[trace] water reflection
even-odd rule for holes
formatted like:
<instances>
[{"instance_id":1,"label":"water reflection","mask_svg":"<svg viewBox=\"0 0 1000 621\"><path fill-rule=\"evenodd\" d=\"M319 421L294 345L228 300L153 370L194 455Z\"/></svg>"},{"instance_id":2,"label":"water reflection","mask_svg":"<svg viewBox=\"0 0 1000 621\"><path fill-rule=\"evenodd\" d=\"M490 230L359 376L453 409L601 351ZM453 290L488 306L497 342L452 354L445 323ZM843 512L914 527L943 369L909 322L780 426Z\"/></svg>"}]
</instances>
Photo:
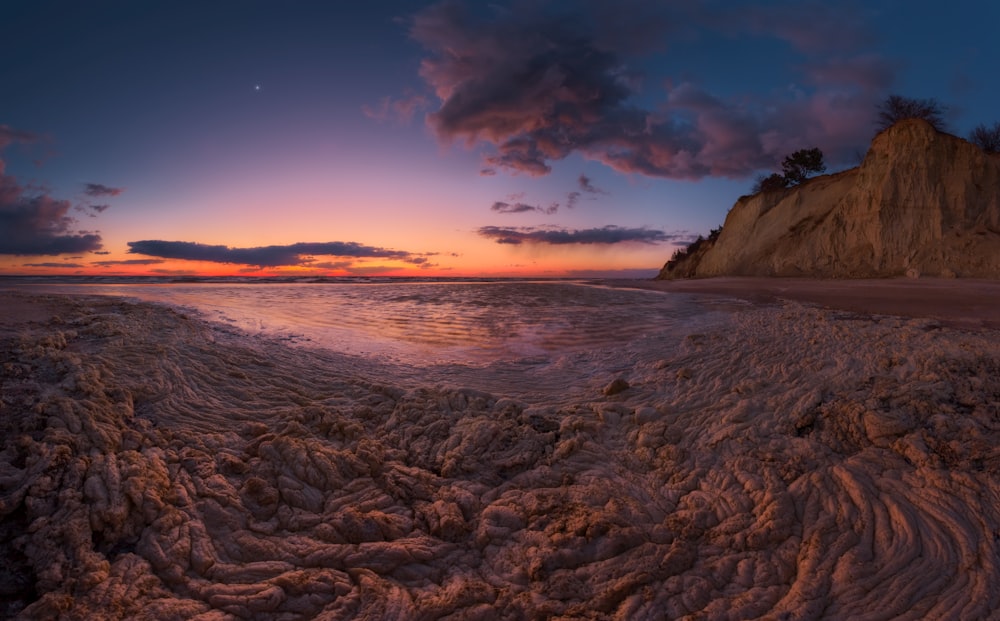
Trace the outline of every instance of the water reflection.
<instances>
[{"instance_id":1,"label":"water reflection","mask_svg":"<svg viewBox=\"0 0 1000 621\"><path fill-rule=\"evenodd\" d=\"M44 285L46 291L117 295L193 309L208 319L225 322L248 333L283 338L295 345L327 349L393 367L393 374L428 381L475 383L485 389L517 387L517 392L552 391L580 385L592 377L617 372L670 351L682 336L717 320L724 313L693 296L642 290L611 289L582 282L538 282L504 281L481 283L277 284L240 284L196 283L152 285Z\"/></svg>"}]
</instances>

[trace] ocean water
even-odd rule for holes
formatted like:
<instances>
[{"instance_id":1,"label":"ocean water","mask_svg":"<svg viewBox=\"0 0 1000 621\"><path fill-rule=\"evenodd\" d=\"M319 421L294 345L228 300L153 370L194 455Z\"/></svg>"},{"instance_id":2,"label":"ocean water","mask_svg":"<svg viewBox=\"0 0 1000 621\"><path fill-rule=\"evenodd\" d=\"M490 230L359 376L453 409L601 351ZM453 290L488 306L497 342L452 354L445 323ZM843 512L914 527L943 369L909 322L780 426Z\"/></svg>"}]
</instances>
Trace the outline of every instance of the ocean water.
<instances>
[{"instance_id":1,"label":"ocean water","mask_svg":"<svg viewBox=\"0 0 1000 621\"><path fill-rule=\"evenodd\" d=\"M393 380L413 385L453 385L501 393L518 398L550 401L556 395L571 397L582 391L591 391L640 365L653 364L671 351L683 337L720 323L737 302L696 296L607 285L599 281L430 281L334 282L163 282L17 283L17 289L44 292L119 296L178 307L210 321L226 324L256 338L279 338L292 346L324 349L343 355L344 363L360 373L392 376Z\"/></svg>"}]
</instances>

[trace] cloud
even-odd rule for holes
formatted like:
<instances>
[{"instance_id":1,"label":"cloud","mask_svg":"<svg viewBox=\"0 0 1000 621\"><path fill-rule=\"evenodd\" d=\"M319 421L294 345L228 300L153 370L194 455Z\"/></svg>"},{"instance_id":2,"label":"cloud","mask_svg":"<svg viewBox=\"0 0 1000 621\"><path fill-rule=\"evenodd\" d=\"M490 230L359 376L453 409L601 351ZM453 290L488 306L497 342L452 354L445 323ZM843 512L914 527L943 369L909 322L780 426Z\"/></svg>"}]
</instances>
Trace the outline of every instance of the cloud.
<instances>
[{"instance_id":1,"label":"cloud","mask_svg":"<svg viewBox=\"0 0 1000 621\"><path fill-rule=\"evenodd\" d=\"M578 185L581 191L572 191L568 193L566 203L567 207L571 209L575 208L582 196L581 192L596 195L606 195L610 193L602 189L598 188L592 184L590 178L583 174L578 177Z\"/></svg>"},{"instance_id":2,"label":"cloud","mask_svg":"<svg viewBox=\"0 0 1000 621\"><path fill-rule=\"evenodd\" d=\"M583 174L581 174L578 179L578 183L581 190L588 193L595 194L608 194L607 192L592 185L590 178Z\"/></svg>"},{"instance_id":3,"label":"cloud","mask_svg":"<svg viewBox=\"0 0 1000 621\"><path fill-rule=\"evenodd\" d=\"M867 24L873 11L858 2L844 2L833 4L816 0L788 0L768 3L747 3L743 6L712 9L701 12L704 21L715 24L722 31L732 35L748 33L760 36L770 36L789 43L801 52L823 55L848 52L875 44L874 34Z\"/></svg>"},{"instance_id":4,"label":"cloud","mask_svg":"<svg viewBox=\"0 0 1000 621\"><path fill-rule=\"evenodd\" d=\"M33 143L39 141L39 137L32 133L21 130L17 130L6 125L0 124L0 151L9 145L15 143Z\"/></svg>"},{"instance_id":5,"label":"cloud","mask_svg":"<svg viewBox=\"0 0 1000 621\"><path fill-rule=\"evenodd\" d=\"M440 107L425 117L430 128L445 142L486 143L494 148L484 157L487 166L535 176L549 174L552 163L578 151L621 172L681 179L698 179L710 176L742 178L774 165L790 151L805 146L820 146L832 161L849 156L872 136L871 112L891 84L894 68L876 55L854 55L844 41L866 42L862 21L854 18L863 9L836 10L811 2L805 9L787 1L768 7L733 7L724 13L681 3L629 3L628 17L613 18L607 3L591 2L567 15L546 11L551 5L521 3L510 9L491 5L491 15L481 18L458 2L444 2L414 15L410 35L428 51L419 73L440 100ZM690 39L707 30L732 37L746 34L790 42L804 59L823 58L824 62L799 64L801 86L757 96L742 93L724 98L710 93L693 80L665 81L665 99L650 110L633 103L643 81L627 67L631 56L655 52L679 27L683 23ZM629 36L641 24L641 36Z\"/></svg>"},{"instance_id":6,"label":"cloud","mask_svg":"<svg viewBox=\"0 0 1000 621\"><path fill-rule=\"evenodd\" d=\"M300 243L259 247L241 248L181 241L141 240L128 243L130 253L173 259L202 261L267 267L312 265L314 256L327 256L361 258L389 258L417 264L424 263L424 255L363 245L353 242L334 242Z\"/></svg>"},{"instance_id":7,"label":"cloud","mask_svg":"<svg viewBox=\"0 0 1000 621\"><path fill-rule=\"evenodd\" d=\"M78 222L67 214L73 205L68 201L51 197L44 188L20 185L14 177L5 173L6 167L4 160L0 160L0 255L38 256L81 253L100 250L102 246L100 235L94 232L72 230ZM0 150L14 143L34 143L40 139L34 134L0 125Z\"/></svg>"},{"instance_id":8,"label":"cloud","mask_svg":"<svg viewBox=\"0 0 1000 621\"><path fill-rule=\"evenodd\" d=\"M86 183L84 192L87 196L94 197L112 197L117 196L124 192L124 188L116 188L97 183Z\"/></svg>"},{"instance_id":9,"label":"cloud","mask_svg":"<svg viewBox=\"0 0 1000 621\"><path fill-rule=\"evenodd\" d=\"M508 228L492 226L485 226L478 229L477 233L481 236L492 239L499 244L519 245L523 243L557 245L607 245L623 243L638 243L653 244L672 241L687 240L688 234L668 234L663 231L645 228L627 228L610 225L600 228L574 230L555 228L518 227Z\"/></svg>"},{"instance_id":10,"label":"cloud","mask_svg":"<svg viewBox=\"0 0 1000 621\"><path fill-rule=\"evenodd\" d=\"M102 249L101 237L94 232L71 231L77 221L67 214L72 206L69 201L52 198L46 194L28 195L27 189L19 185L13 177L4 174L4 162L0 159L0 255L55 255L93 251Z\"/></svg>"},{"instance_id":11,"label":"cloud","mask_svg":"<svg viewBox=\"0 0 1000 621\"><path fill-rule=\"evenodd\" d=\"M107 204L82 204L76 206L75 209L80 212L86 213L89 217L94 218L108 209L111 206Z\"/></svg>"},{"instance_id":12,"label":"cloud","mask_svg":"<svg viewBox=\"0 0 1000 621\"><path fill-rule=\"evenodd\" d=\"M29 263L21 264L25 267L61 268L82 268L86 266L76 263L43 262L44 263Z\"/></svg>"},{"instance_id":13,"label":"cloud","mask_svg":"<svg viewBox=\"0 0 1000 621\"><path fill-rule=\"evenodd\" d=\"M510 214L530 212L535 212L547 214L553 214L557 212L559 207L559 203L553 203L546 207L537 206L519 202L515 203L510 203L502 201L495 201L491 207L491 210L498 213Z\"/></svg>"},{"instance_id":14,"label":"cloud","mask_svg":"<svg viewBox=\"0 0 1000 621\"><path fill-rule=\"evenodd\" d=\"M382 97L377 105L371 106L366 104L362 106L362 111L367 117L380 122L386 122L391 121L406 124L410 122L417 111L425 109L429 103L425 97L418 94L409 93L397 100L390 97Z\"/></svg>"},{"instance_id":15,"label":"cloud","mask_svg":"<svg viewBox=\"0 0 1000 621\"><path fill-rule=\"evenodd\" d=\"M161 264L165 262L163 259L131 259L129 260L121 260L99 261L93 262L93 265L104 267L123 265L152 265Z\"/></svg>"}]
</instances>

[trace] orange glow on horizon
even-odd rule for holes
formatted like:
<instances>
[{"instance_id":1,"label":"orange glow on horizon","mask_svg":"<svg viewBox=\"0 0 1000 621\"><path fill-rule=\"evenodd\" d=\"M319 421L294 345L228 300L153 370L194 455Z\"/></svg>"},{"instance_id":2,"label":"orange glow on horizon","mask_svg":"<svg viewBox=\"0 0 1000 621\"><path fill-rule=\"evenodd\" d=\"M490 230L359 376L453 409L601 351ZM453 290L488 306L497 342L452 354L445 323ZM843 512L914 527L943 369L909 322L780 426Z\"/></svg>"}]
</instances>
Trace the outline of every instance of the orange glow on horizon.
<instances>
[{"instance_id":1,"label":"orange glow on horizon","mask_svg":"<svg viewBox=\"0 0 1000 621\"><path fill-rule=\"evenodd\" d=\"M56 261L27 261L17 258L0 261L0 275L21 276L156 277L331 277L406 277L410 278L467 277L572 277L575 273L595 270L594 261L572 260L568 257L520 261L508 256L498 261L467 261L462 257L430 258L431 267L423 267L403 262L380 260L355 260L348 266L335 269L311 267L307 264L293 266L261 267L188 260L167 260L154 264L126 264L102 266L90 261L68 261L65 267L52 264ZM602 268L609 271L622 270L658 269L659 266L631 266L611 262ZM30 263L49 264L35 266Z\"/></svg>"}]
</instances>

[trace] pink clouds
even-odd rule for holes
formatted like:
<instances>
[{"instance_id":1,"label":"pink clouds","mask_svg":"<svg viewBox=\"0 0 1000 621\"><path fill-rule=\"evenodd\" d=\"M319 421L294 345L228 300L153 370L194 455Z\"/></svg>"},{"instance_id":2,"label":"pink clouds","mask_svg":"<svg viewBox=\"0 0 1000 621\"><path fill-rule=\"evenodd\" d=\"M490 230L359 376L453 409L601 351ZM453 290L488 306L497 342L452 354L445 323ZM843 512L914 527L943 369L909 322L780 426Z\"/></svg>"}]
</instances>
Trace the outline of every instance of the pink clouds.
<instances>
[{"instance_id":1,"label":"pink clouds","mask_svg":"<svg viewBox=\"0 0 1000 621\"><path fill-rule=\"evenodd\" d=\"M836 16L826 23L816 23L815 12L741 9L727 14L722 22L706 11L673 7L648 8L650 27L660 33L643 32L643 46L619 31L620 23L587 20L585 15L556 15L518 5L517 10L495 9L491 19L478 19L458 3L450 2L428 8L414 17L410 34L428 50L419 73L441 101L440 107L427 116L427 123L442 140L493 145L484 158L490 169L500 168L535 176L550 173L552 163L576 151L622 172L670 178L699 179L708 176L742 178L772 166L790 151L808 146L820 146L832 162L847 160L871 135L873 109L892 80L893 68L876 55L843 56L841 39L862 40L865 34L852 24L850 16ZM672 22L666 15L672 8L680 18L702 28L743 31L788 41L801 50L833 52L821 62L800 63L802 86L768 94L723 97L710 93L692 79L667 86L664 101L653 111L632 104L639 83L623 55L660 45ZM629 22L642 21L643 5L639 4ZM845 26L837 40L833 23Z\"/></svg>"}]
</instances>

